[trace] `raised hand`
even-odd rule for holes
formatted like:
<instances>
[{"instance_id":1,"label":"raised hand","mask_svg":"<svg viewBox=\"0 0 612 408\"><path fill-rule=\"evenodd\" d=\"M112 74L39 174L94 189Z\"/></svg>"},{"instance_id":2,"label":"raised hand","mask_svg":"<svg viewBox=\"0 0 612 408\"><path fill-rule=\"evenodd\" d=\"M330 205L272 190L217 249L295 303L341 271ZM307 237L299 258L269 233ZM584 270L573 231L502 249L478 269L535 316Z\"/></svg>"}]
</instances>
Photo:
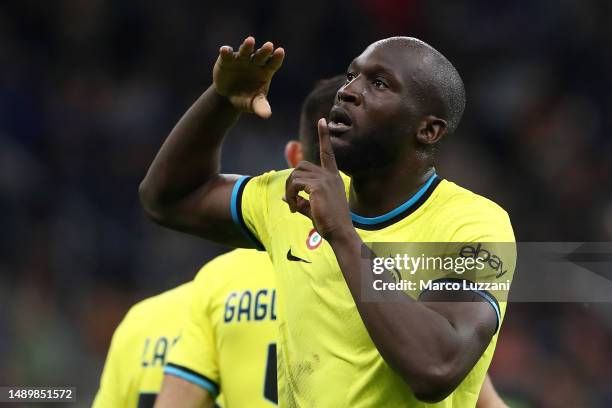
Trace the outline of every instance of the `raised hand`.
<instances>
[{"instance_id":1,"label":"raised hand","mask_svg":"<svg viewBox=\"0 0 612 408\"><path fill-rule=\"evenodd\" d=\"M285 199L292 212L299 212L312 220L313 224L321 236L330 242L337 236L341 235L346 231L353 228L349 213L348 205L343 181L336 164L333 148L331 144L328 127L325 119L319 119L318 126L321 166L304 161L299 163L286 181ZM309 194L308 200L298 195L301 190Z\"/></svg>"},{"instance_id":2,"label":"raised hand","mask_svg":"<svg viewBox=\"0 0 612 408\"><path fill-rule=\"evenodd\" d=\"M222 46L219 51L219 55L213 70L213 85L218 93L227 98L234 107L242 111L252 112L265 119L271 116L271 108L267 99L267 95L272 77L282 64L285 54L283 48L275 48L271 42L267 42L255 51L255 39L247 36L236 53L230 46Z\"/></svg>"}]
</instances>

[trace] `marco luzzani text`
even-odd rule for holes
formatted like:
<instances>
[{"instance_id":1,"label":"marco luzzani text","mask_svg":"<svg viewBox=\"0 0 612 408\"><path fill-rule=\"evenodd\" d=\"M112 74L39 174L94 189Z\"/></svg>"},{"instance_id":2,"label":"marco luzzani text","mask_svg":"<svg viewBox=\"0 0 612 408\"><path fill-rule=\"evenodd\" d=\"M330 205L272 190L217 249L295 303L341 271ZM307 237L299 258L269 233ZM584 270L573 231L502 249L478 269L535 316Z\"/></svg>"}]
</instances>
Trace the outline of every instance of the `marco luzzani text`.
<instances>
[{"instance_id":1,"label":"marco luzzani text","mask_svg":"<svg viewBox=\"0 0 612 408\"><path fill-rule=\"evenodd\" d=\"M498 282L476 282L460 278L464 273L469 272L481 273L487 266L489 260L481 257L441 256L427 256L423 254L416 256L405 254L396 254L395 256L383 257L373 257L372 262L372 272L376 275L382 275L386 270L396 277L395 282L390 282L380 279L372 280L373 289L377 291L396 290L400 291L453 290L478 290L509 291L511 280ZM401 279L400 276L408 274L414 277L417 272L447 273L456 274L458 279Z\"/></svg>"}]
</instances>

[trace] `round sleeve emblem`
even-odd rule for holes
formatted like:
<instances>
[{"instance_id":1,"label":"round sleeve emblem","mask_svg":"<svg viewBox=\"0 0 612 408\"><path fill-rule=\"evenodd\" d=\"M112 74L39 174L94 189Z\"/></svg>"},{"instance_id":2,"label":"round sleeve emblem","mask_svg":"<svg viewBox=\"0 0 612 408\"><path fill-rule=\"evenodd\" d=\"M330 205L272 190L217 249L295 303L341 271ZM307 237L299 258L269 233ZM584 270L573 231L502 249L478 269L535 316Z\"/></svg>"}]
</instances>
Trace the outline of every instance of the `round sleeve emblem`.
<instances>
[{"instance_id":1,"label":"round sleeve emblem","mask_svg":"<svg viewBox=\"0 0 612 408\"><path fill-rule=\"evenodd\" d=\"M323 240L322 238L317 231L313 228L309 233L306 241L307 247L311 250L318 248L321 244Z\"/></svg>"}]
</instances>

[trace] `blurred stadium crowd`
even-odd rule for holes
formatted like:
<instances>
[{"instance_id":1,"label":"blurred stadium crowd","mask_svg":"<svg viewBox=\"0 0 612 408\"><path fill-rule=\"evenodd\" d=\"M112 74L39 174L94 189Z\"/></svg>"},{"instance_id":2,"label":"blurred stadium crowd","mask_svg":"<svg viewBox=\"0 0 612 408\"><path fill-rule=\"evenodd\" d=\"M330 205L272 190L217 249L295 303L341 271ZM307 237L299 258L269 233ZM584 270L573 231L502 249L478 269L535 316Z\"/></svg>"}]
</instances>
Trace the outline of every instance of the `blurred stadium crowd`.
<instances>
[{"instance_id":1,"label":"blurred stadium crowd","mask_svg":"<svg viewBox=\"0 0 612 408\"><path fill-rule=\"evenodd\" d=\"M342 73L350 61L371 41L391 35L412 35L424 39L449 57L464 78L468 95L467 113L455 136L441 149L440 174L500 203L510 213L518 241L612 241L611 137L606 131L612 126L612 41L612 4L604 1L460 2L383 0L284 2L131 1L75 0L56 1L12 0L0 4L0 291L0 385L72 385L78 387L79 407L90 404L113 329L133 302L190 279L200 265L226 249L159 228L143 217L136 190L156 150L179 116L210 83L212 65L220 44L237 45L248 33L283 46L287 52L285 64L273 81L270 98L274 114L267 122L248 117L233 130L224 152L224 167L231 172L253 174L286 167L281 156L286 139L297 138L299 103L316 79ZM501 394L519 406L556 407L612 407L612 307L608 304L532 304L511 304L490 373Z\"/></svg>"}]
</instances>

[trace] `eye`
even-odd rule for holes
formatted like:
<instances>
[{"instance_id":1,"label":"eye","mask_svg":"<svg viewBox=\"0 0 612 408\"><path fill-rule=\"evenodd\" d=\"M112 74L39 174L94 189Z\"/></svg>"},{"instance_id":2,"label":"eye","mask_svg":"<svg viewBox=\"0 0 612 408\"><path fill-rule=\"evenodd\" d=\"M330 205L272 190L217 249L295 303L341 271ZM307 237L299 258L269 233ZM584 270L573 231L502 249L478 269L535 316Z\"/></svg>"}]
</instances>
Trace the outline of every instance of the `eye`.
<instances>
[{"instance_id":1,"label":"eye","mask_svg":"<svg viewBox=\"0 0 612 408\"><path fill-rule=\"evenodd\" d=\"M380 79L376 79L372 82L375 87L381 89L387 88L387 84L383 81Z\"/></svg>"},{"instance_id":2,"label":"eye","mask_svg":"<svg viewBox=\"0 0 612 408\"><path fill-rule=\"evenodd\" d=\"M352 81L354 78L355 80L356 75L354 73L350 72L346 74L346 82L348 83Z\"/></svg>"}]
</instances>

